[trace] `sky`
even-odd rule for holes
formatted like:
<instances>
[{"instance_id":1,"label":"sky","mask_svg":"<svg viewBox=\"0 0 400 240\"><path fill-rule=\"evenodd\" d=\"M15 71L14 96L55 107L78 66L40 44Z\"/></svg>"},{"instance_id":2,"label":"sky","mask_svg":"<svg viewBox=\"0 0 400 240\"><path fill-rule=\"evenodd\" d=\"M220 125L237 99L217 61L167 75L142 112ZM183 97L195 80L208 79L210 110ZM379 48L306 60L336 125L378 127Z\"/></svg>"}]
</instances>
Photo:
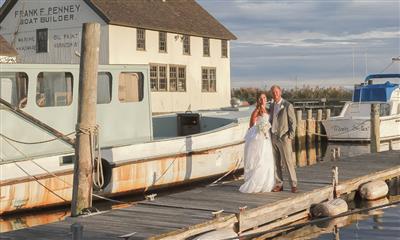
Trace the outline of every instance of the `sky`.
<instances>
[{"instance_id":1,"label":"sky","mask_svg":"<svg viewBox=\"0 0 400 240\"><path fill-rule=\"evenodd\" d=\"M303 85L325 87L353 87L355 83L361 83L367 73L379 73L388 67L385 72L400 73L400 62L391 63L393 57L400 57L400 0L357 0L295 0L291 1L285 0L196 0L199 4L209 12L234 34L239 39L231 41L231 79L232 87L255 87L268 88L273 84L278 84L286 88L302 87Z\"/></svg>"},{"instance_id":2,"label":"sky","mask_svg":"<svg viewBox=\"0 0 400 240\"><path fill-rule=\"evenodd\" d=\"M301 87L305 85L325 87L331 86L336 87L341 86L350 88L359 83L370 73L380 73L389 66L385 72L400 73L400 61L391 65L391 58L400 56L400 0L197 0L197 2L209 12L234 34L239 39L231 41L230 55L231 59L231 87L253 87L268 88L273 84L278 84L285 88ZM1 5L5 0L0 0Z\"/></svg>"}]
</instances>

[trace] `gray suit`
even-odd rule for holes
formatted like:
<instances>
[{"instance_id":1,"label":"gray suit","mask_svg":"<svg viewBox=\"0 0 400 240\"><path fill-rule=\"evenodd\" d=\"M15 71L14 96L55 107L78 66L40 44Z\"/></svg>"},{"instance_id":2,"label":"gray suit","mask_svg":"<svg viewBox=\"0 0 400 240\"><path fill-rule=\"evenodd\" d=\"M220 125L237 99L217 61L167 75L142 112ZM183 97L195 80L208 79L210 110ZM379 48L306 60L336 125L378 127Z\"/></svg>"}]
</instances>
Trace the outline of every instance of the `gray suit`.
<instances>
[{"instance_id":1,"label":"gray suit","mask_svg":"<svg viewBox=\"0 0 400 240\"><path fill-rule=\"evenodd\" d=\"M283 99L280 106L275 103L271 103L270 114L270 120L272 125L271 130L272 142L274 155L276 163L275 176L277 186L282 186L283 182L282 171L282 162L285 164L289 172L290 183L292 187L297 187L297 178L296 173L294 167L294 162L292 158L292 141L295 136L296 122L294 110L293 105L289 102ZM278 112L274 115L275 110ZM279 107L279 109L275 108Z\"/></svg>"}]
</instances>

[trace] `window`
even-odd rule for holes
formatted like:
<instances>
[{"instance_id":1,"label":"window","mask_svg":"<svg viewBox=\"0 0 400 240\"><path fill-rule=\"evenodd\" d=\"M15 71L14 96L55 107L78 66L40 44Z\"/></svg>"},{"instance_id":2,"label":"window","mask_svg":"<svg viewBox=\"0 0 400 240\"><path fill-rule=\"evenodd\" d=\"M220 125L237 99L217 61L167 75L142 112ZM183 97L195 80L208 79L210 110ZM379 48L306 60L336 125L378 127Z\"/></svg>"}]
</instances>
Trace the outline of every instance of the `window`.
<instances>
[{"instance_id":1,"label":"window","mask_svg":"<svg viewBox=\"0 0 400 240\"><path fill-rule=\"evenodd\" d=\"M150 80L151 90L154 91L167 91L167 65L152 64L151 66L150 64Z\"/></svg>"},{"instance_id":2,"label":"window","mask_svg":"<svg viewBox=\"0 0 400 240\"><path fill-rule=\"evenodd\" d=\"M156 65L151 65L150 68L150 87L152 91L157 91L158 89L158 66Z\"/></svg>"},{"instance_id":3,"label":"window","mask_svg":"<svg viewBox=\"0 0 400 240\"><path fill-rule=\"evenodd\" d=\"M183 54L186 55L190 55L190 36L186 35L183 35Z\"/></svg>"},{"instance_id":4,"label":"window","mask_svg":"<svg viewBox=\"0 0 400 240\"><path fill-rule=\"evenodd\" d=\"M170 66L169 69L169 91L182 91L180 92L186 91L186 70L185 66Z\"/></svg>"},{"instance_id":5,"label":"window","mask_svg":"<svg viewBox=\"0 0 400 240\"><path fill-rule=\"evenodd\" d=\"M144 79L142 73L128 72L122 72L119 76L119 91L118 95L120 101L125 103L128 102L139 102L143 100L144 94L143 83Z\"/></svg>"},{"instance_id":6,"label":"window","mask_svg":"<svg viewBox=\"0 0 400 240\"><path fill-rule=\"evenodd\" d=\"M28 77L26 73L22 72L0 72L0 80L1 78L0 87L0 97L11 104L14 107L23 108L27 105L28 82Z\"/></svg>"},{"instance_id":7,"label":"window","mask_svg":"<svg viewBox=\"0 0 400 240\"><path fill-rule=\"evenodd\" d=\"M386 103L382 103L381 105L380 103L380 116L389 116L390 114L391 107L390 104Z\"/></svg>"},{"instance_id":8,"label":"window","mask_svg":"<svg viewBox=\"0 0 400 240\"><path fill-rule=\"evenodd\" d=\"M202 70L202 91L205 92L216 92L216 68L207 67L203 67Z\"/></svg>"},{"instance_id":9,"label":"window","mask_svg":"<svg viewBox=\"0 0 400 240\"><path fill-rule=\"evenodd\" d=\"M183 65L183 67L179 67L178 70L178 91L186 91L186 69Z\"/></svg>"},{"instance_id":10,"label":"window","mask_svg":"<svg viewBox=\"0 0 400 240\"><path fill-rule=\"evenodd\" d=\"M227 44L227 40L221 40L221 56L224 57L228 57L228 51Z\"/></svg>"},{"instance_id":11,"label":"window","mask_svg":"<svg viewBox=\"0 0 400 240\"><path fill-rule=\"evenodd\" d=\"M36 32L36 51L37 53L41 53L48 52L48 30L47 28L45 29L37 29Z\"/></svg>"},{"instance_id":12,"label":"window","mask_svg":"<svg viewBox=\"0 0 400 240\"><path fill-rule=\"evenodd\" d=\"M165 32L159 32L159 52L165 52L163 53L167 52L167 33Z\"/></svg>"},{"instance_id":13,"label":"window","mask_svg":"<svg viewBox=\"0 0 400 240\"><path fill-rule=\"evenodd\" d=\"M142 29L138 28L137 31L137 50L143 50L144 52L145 48L145 29Z\"/></svg>"},{"instance_id":14,"label":"window","mask_svg":"<svg viewBox=\"0 0 400 240\"><path fill-rule=\"evenodd\" d=\"M208 56L206 57L210 56L210 39L208 38L203 38L203 56Z\"/></svg>"},{"instance_id":15,"label":"window","mask_svg":"<svg viewBox=\"0 0 400 240\"><path fill-rule=\"evenodd\" d=\"M175 66L170 66L169 69L169 91L173 91L171 92L177 91L177 81L178 77L177 72L177 67Z\"/></svg>"},{"instance_id":16,"label":"window","mask_svg":"<svg viewBox=\"0 0 400 240\"><path fill-rule=\"evenodd\" d=\"M72 104L73 88L73 75L68 72L40 72L37 77L36 104L41 107L66 106Z\"/></svg>"},{"instance_id":17,"label":"window","mask_svg":"<svg viewBox=\"0 0 400 240\"><path fill-rule=\"evenodd\" d=\"M106 104L111 102L112 90L112 77L111 73L107 72L99 72L98 74L97 93L97 104Z\"/></svg>"}]
</instances>

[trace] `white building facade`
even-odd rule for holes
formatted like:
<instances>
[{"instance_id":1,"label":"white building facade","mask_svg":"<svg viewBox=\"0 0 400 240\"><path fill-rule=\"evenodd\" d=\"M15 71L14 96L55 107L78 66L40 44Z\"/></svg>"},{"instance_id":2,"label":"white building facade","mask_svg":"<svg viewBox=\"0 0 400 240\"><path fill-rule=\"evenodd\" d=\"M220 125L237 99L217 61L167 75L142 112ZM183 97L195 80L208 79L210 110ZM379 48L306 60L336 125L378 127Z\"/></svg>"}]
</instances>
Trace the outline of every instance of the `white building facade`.
<instances>
[{"instance_id":1,"label":"white building facade","mask_svg":"<svg viewBox=\"0 0 400 240\"><path fill-rule=\"evenodd\" d=\"M0 13L0 34L17 50L20 63L78 64L80 60L82 24L86 22L96 22L101 23L100 64L149 64L152 109L154 113L207 109L211 109L228 106L230 101L230 64L229 41L237 38L225 28L194 1L162 0L149 1L145 0L106 1L100 0L62 0L46 1L8 0L3 6Z\"/></svg>"}]
</instances>

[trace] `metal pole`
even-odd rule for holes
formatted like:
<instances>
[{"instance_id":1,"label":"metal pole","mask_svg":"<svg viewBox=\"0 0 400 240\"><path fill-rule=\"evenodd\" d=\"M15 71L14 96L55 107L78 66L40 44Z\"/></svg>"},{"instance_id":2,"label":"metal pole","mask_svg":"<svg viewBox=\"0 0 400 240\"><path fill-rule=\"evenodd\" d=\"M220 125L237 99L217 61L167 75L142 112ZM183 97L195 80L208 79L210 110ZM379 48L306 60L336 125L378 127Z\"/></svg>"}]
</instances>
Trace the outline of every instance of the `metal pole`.
<instances>
[{"instance_id":1,"label":"metal pole","mask_svg":"<svg viewBox=\"0 0 400 240\"><path fill-rule=\"evenodd\" d=\"M79 84L78 122L76 128L75 161L74 169L73 190L71 209L71 216L77 216L81 214L83 209L88 208L92 206L92 185L93 181L92 176L92 161L93 155L92 150L92 146L96 121L97 86L97 78L99 55L100 31L100 23L83 23L80 69Z\"/></svg>"}]
</instances>

